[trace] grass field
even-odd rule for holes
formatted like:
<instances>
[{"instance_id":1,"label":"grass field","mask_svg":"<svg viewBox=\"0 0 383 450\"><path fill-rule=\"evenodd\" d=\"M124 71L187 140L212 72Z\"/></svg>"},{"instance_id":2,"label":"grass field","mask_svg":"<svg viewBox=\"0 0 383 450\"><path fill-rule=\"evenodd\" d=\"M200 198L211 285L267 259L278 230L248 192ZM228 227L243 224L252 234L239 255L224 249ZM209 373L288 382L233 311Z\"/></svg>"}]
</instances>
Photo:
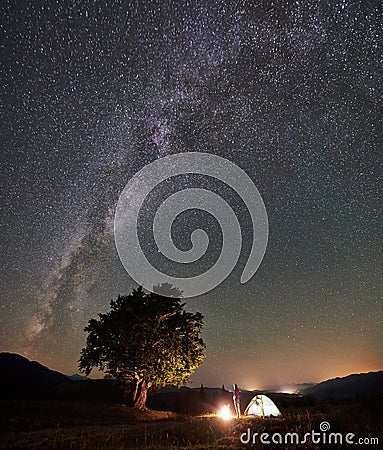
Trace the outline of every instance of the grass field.
<instances>
[{"instance_id":1,"label":"grass field","mask_svg":"<svg viewBox=\"0 0 383 450\"><path fill-rule=\"evenodd\" d=\"M38 401L2 401L0 405L0 449L79 449L83 450L162 449L223 449L251 448L286 449L305 448L310 449L351 447L344 443L338 445L314 444L309 440L304 444L276 444L262 444L259 437L261 433L268 433L270 442L274 434L297 433L300 440L313 430L319 432L320 423L326 420L330 425L330 430L326 434L333 432L343 433L343 439L348 432L355 434L354 441L360 438L378 438L380 444L359 444L357 448L383 448L383 410L376 406L372 409L367 406L362 408L358 405L334 406L324 405L320 407L302 408L290 408L284 412L284 420L247 418L235 419L224 421L215 415L195 416L184 416L169 412L147 411L139 412L123 406L108 406L70 402ZM244 433L243 439L247 441L248 429L252 439L253 433L258 433L253 444L242 444L239 437Z\"/></svg>"}]
</instances>

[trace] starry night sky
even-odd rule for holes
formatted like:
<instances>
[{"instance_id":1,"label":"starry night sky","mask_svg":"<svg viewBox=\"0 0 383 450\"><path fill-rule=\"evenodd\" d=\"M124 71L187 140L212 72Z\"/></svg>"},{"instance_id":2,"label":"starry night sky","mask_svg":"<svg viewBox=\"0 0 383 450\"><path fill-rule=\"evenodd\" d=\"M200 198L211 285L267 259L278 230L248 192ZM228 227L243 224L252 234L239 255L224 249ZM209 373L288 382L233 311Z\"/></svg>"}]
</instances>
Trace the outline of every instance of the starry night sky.
<instances>
[{"instance_id":1,"label":"starry night sky","mask_svg":"<svg viewBox=\"0 0 383 450\"><path fill-rule=\"evenodd\" d=\"M156 204L185 183L214 190L231 202L243 227L244 247L236 269L218 288L202 296L186 300L186 308L205 314L204 338L207 344L207 359L193 377L194 385L218 386L235 382L245 388L260 388L299 382L315 382L337 376L383 368L382 283L382 186L383 8L380 1L274 1L94 2L86 1L16 2L7 0L1 3L2 96L1 145L1 225L0 350L17 352L67 374L77 373L77 360L86 338L83 328L89 319L108 309L110 300L136 286L121 264L114 244L113 221L118 196L130 178L146 164L166 155L188 151L209 152L229 159L247 172L263 197L269 217L269 245L259 270L246 285L238 282L250 250L252 234L244 205L221 184L197 175L162 184L151 196L143 213L141 234L153 263L168 267L148 233ZM221 236L216 221L204 212L188 211L176 221L175 243L183 250L190 248L190 234L197 226L206 229L212 239L205 262L209 266L219 254Z\"/></svg>"}]
</instances>

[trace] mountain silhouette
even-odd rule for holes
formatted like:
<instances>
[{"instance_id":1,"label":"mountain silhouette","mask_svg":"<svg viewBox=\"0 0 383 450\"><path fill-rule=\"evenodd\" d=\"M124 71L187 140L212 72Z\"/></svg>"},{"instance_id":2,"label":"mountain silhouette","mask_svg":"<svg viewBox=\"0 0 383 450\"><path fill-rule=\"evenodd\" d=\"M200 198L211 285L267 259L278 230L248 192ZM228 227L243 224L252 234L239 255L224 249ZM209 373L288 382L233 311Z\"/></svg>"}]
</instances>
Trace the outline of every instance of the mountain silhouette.
<instances>
[{"instance_id":1,"label":"mountain silhouette","mask_svg":"<svg viewBox=\"0 0 383 450\"><path fill-rule=\"evenodd\" d=\"M124 403L124 390L114 379L86 379L78 375L68 376L48 368L35 361L31 361L17 353L0 353L0 398L51 398L101 403ZM268 392L271 398L282 406L304 402L309 399L316 403L327 402L331 403L350 402L355 401L368 404L383 402L383 371L349 375L343 378L337 378L328 380L300 391L299 395ZM183 403L190 411L190 405L212 405L220 401L222 396L227 403L231 401L231 392L217 388L194 388L184 387L180 389L159 389L159 391L148 399L148 406L155 409L179 410ZM242 391L244 405L254 395L254 391Z\"/></svg>"},{"instance_id":2,"label":"mountain silhouette","mask_svg":"<svg viewBox=\"0 0 383 450\"><path fill-rule=\"evenodd\" d=\"M383 371L376 372L372 372L359 374L354 374L341 378L336 378L325 381L306 389L300 391L301 394L310 396L317 402L338 402L348 400L383 400Z\"/></svg>"},{"instance_id":3,"label":"mountain silhouette","mask_svg":"<svg viewBox=\"0 0 383 450\"><path fill-rule=\"evenodd\" d=\"M30 361L19 354L0 352L0 398L23 398L27 399L46 398L54 398L60 400L69 400L82 401L94 403L124 403L124 393L122 388L115 380L109 379L89 379L78 374L70 376L65 375L61 373L50 369L35 361Z\"/></svg>"},{"instance_id":4,"label":"mountain silhouette","mask_svg":"<svg viewBox=\"0 0 383 450\"><path fill-rule=\"evenodd\" d=\"M56 392L59 385L69 381L67 376L46 367L35 361L31 361L24 357L18 354L4 352L0 354L0 398L19 397L27 398L34 397L39 397L52 396Z\"/></svg>"}]
</instances>

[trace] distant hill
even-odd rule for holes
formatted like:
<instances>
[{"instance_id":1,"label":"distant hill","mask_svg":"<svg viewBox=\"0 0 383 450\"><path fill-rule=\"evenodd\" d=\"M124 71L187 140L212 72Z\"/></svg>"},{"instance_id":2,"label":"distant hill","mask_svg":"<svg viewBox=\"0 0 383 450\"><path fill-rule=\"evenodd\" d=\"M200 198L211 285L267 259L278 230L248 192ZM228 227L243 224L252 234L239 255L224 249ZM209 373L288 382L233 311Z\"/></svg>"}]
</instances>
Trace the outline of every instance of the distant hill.
<instances>
[{"instance_id":1,"label":"distant hill","mask_svg":"<svg viewBox=\"0 0 383 450\"><path fill-rule=\"evenodd\" d=\"M287 393L297 393L302 391L313 386L315 386L315 383L284 383L286 384L279 385L275 385L267 388L266 390L270 392Z\"/></svg>"},{"instance_id":2,"label":"distant hill","mask_svg":"<svg viewBox=\"0 0 383 450\"><path fill-rule=\"evenodd\" d=\"M68 382L68 377L58 372L52 370L35 361L30 361L26 358L16 353L0 353L0 397L4 398L11 397L31 397L52 396L56 391L58 386L63 383Z\"/></svg>"},{"instance_id":3,"label":"distant hill","mask_svg":"<svg viewBox=\"0 0 383 450\"><path fill-rule=\"evenodd\" d=\"M12 353L0 353L0 398L51 398L109 404L126 403L123 387L113 379L88 379L79 375L68 376L48 368L35 361L30 361L25 357ZM371 404L375 402L383 402L383 371L352 375L342 378L335 378L301 390L298 395L279 392L263 391L241 391L241 403L243 410L255 393L266 393L281 409L293 406L305 406L314 403L328 402L335 403L347 401L365 402ZM224 404L232 404L231 392L223 388L211 388L207 387L193 388L186 387L178 388L170 386L148 394L148 407L154 409L189 413L212 412Z\"/></svg>"},{"instance_id":4,"label":"distant hill","mask_svg":"<svg viewBox=\"0 0 383 450\"><path fill-rule=\"evenodd\" d=\"M93 380L80 375L68 376L48 368L35 361L31 361L24 357L16 353L0 353L0 398L50 398L81 401L96 403L104 403L109 404L124 403L124 395L123 390L119 384L113 380L101 379Z\"/></svg>"},{"instance_id":5,"label":"distant hill","mask_svg":"<svg viewBox=\"0 0 383 450\"><path fill-rule=\"evenodd\" d=\"M377 371L379 372L374 372L358 374L354 374L341 378L336 378L325 381L301 391L300 392L301 394L310 396L317 402L336 402L348 400L376 400L383 399L383 371Z\"/></svg>"},{"instance_id":6,"label":"distant hill","mask_svg":"<svg viewBox=\"0 0 383 450\"><path fill-rule=\"evenodd\" d=\"M80 375L81 374L71 374L73 375L69 375L68 378L74 381L80 381L89 380L89 377Z\"/></svg>"}]
</instances>

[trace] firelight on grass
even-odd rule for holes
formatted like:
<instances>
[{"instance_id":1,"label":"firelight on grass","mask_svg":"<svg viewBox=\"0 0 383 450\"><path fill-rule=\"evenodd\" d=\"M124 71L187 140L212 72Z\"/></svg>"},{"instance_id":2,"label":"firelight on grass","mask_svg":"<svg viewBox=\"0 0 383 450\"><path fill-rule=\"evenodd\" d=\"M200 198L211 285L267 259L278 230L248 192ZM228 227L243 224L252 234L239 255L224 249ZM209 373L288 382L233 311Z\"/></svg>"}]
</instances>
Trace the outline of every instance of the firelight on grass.
<instances>
[{"instance_id":1,"label":"firelight on grass","mask_svg":"<svg viewBox=\"0 0 383 450\"><path fill-rule=\"evenodd\" d=\"M230 411L230 407L229 405L225 405L220 409L219 414L218 414L220 418L224 420L228 420L232 419L232 416Z\"/></svg>"}]
</instances>

